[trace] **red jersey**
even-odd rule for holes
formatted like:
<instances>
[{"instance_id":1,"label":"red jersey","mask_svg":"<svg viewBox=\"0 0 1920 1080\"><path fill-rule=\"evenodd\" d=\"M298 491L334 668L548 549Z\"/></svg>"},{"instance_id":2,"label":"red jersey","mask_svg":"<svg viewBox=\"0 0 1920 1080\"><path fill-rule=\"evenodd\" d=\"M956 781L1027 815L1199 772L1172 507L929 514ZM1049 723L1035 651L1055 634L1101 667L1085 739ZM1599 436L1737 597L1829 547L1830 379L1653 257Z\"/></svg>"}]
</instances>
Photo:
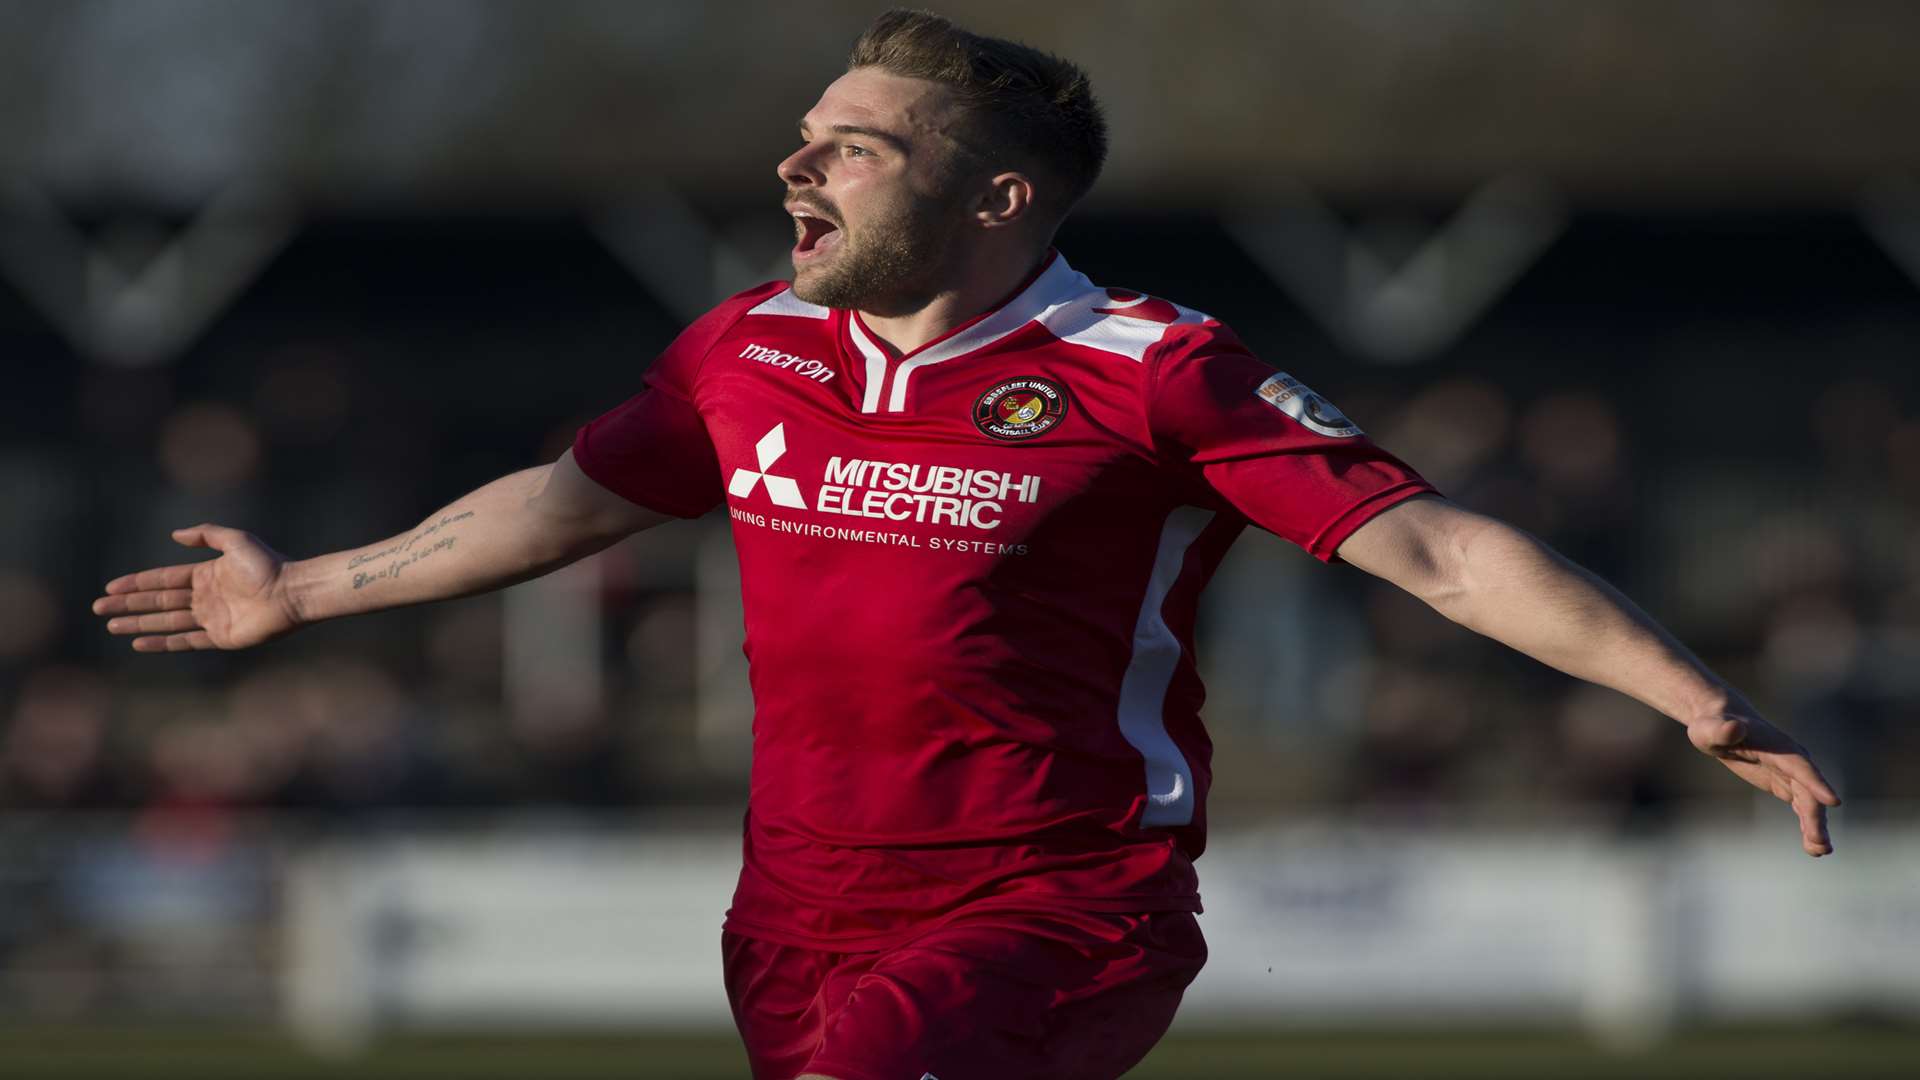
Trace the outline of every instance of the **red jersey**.
<instances>
[{"instance_id":1,"label":"red jersey","mask_svg":"<svg viewBox=\"0 0 1920 1080\"><path fill-rule=\"evenodd\" d=\"M1198 715L1203 695L1191 647L1197 595L1238 533L1251 521L1325 559L1370 516L1430 487L1305 386L1259 361L1216 319L1158 298L1094 285L1056 254L1005 303L901 357L851 313L802 302L780 281L740 293L687 328L645 374L642 392L580 430L573 454L587 476L642 506L688 518L727 504L740 564L755 718L743 870L726 928L748 936L841 952L884 947L964 907L1117 911L1200 910L1192 861L1203 850L1210 744Z\"/></svg>"}]
</instances>

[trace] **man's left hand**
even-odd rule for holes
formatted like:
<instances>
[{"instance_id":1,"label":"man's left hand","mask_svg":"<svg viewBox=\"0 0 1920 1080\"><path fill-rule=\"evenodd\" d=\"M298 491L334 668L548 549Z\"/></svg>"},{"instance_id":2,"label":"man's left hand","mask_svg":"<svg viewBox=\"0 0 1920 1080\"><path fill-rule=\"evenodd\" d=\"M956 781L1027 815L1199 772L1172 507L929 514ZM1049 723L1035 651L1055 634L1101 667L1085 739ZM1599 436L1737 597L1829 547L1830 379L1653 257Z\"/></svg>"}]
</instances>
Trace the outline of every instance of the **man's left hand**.
<instances>
[{"instance_id":1,"label":"man's left hand","mask_svg":"<svg viewBox=\"0 0 1920 1080\"><path fill-rule=\"evenodd\" d=\"M1826 810L1842 803L1803 748L1787 734L1759 717L1730 711L1700 718L1688 724L1688 738L1699 751L1716 758L1742 779L1791 805L1799 819L1803 849L1814 857L1830 854L1834 849L1829 835Z\"/></svg>"}]
</instances>

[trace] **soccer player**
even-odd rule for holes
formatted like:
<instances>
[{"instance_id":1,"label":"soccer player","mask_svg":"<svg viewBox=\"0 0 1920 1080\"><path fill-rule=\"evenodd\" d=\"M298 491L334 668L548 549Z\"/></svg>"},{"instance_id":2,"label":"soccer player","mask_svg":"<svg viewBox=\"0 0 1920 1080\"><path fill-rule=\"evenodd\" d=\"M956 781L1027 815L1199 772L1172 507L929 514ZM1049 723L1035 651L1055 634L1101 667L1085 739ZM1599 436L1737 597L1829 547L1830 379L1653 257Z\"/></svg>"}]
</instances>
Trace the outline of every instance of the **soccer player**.
<instances>
[{"instance_id":1,"label":"soccer player","mask_svg":"<svg viewBox=\"0 0 1920 1080\"><path fill-rule=\"evenodd\" d=\"M492 481L404 533L362 549L291 562L246 532L207 523L173 535L219 557L116 578L94 608L143 652L252 647L322 619L492 590L545 573L638 531L727 507L741 566L756 722L744 864L722 939L726 988L756 1077L882 1080L1119 1076L1156 1043L1205 958L1194 864L1204 845L1210 756L1191 641L1200 588L1248 522L1401 586L1452 619L1571 674L1625 692L1684 724L1694 746L1793 806L1807 853L1830 852L1824 812L1839 801L1801 748L1625 598L1524 533L1450 503L1304 384L1261 363L1217 320L1168 300L1092 284L1050 246L1059 223L1093 183L1106 153L1105 125L1083 72L1068 62L919 13L888 12L856 42L849 68L799 121L800 146L777 166L795 227L794 276L735 295L685 329L644 374L638 394L586 426L559 461Z\"/></svg>"}]
</instances>

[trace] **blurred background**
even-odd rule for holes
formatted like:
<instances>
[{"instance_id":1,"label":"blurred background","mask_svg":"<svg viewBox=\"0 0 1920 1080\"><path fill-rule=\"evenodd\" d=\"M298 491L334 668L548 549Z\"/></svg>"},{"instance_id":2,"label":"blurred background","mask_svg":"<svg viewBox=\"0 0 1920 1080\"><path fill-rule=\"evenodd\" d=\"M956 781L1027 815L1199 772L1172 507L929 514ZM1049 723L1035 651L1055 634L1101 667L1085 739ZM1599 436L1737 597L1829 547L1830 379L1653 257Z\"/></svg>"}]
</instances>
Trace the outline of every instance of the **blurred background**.
<instances>
[{"instance_id":1,"label":"blurred background","mask_svg":"<svg viewBox=\"0 0 1920 1080\"><path fill-rule=\"evenodd\" d=\"M742 1076L720 989L717 934L736 864L749 744L737 582L724 518L672 525L509 593L319 627L250 655L134 656L87 612L105 579L183 557L168 529L208 519L248 529L297 558L387 537L487 479L556 457L581 423L631 394L653 353L720 296L785 273L790 231L772 169L877 4L2 1L0 24L0 1070L10 1075L355 1075ZM1250 533L1212 587L1200 641L1216 755L1212 848L1200 865L1215 958L1145 1076L1891 1074L1920 1066L1920 307L1920 6L1888 2L1002 2L943 5L963 25L1066 53L1090 69L1115 132L1111 167L1059 245L1095 281L1162 294L1226 320L1265 358L1313 385L1462 504L1515 521L1623 587L1807 745L1845 794L1833 860L1800 855L1790 813L1692 752L1677 724L1470 636L1385 586Z\"/></svg>"}]
</instances>

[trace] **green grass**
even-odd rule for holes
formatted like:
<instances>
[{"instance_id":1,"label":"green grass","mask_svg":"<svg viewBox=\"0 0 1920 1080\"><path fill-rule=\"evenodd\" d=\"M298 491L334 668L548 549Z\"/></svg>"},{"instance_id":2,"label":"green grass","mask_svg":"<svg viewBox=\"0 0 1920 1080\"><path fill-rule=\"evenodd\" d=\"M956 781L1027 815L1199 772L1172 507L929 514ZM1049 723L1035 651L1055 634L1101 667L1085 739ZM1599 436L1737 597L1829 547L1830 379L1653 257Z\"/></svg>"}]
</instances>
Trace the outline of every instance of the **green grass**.
<instances>
[{"instance_id":1,"label":"green grass","mask_svg":"<svg viewBox=\"0 0 1920 1080\"><path fill-rule=\"evenodd\" d=\"M1575 1034L1540 1033L1263 1035L1184 1036L1168 1039L1131 1075L1136 1080L1249 1080L1274 1077L1381 1078L1456 1077L1497 1078L1735 1078L1920 1077L1920 1033L1889 1028L1815 1028L1807 1029L1693 1032L1641 1054L1611 1055ZM108 1029L44 1031L0 1028L0 1075L11 1080L192 1077L196 1080L261 1080L272 1077L372 1080L506 1080L573 1080L631 1078L698 1080L745 1077L744 1056L730 1036L396 1037L381 1041L361 1057L329 1061L304 1054L280 1035L264 1032L212 1032Z\"/></svg>"}]
</instances>

